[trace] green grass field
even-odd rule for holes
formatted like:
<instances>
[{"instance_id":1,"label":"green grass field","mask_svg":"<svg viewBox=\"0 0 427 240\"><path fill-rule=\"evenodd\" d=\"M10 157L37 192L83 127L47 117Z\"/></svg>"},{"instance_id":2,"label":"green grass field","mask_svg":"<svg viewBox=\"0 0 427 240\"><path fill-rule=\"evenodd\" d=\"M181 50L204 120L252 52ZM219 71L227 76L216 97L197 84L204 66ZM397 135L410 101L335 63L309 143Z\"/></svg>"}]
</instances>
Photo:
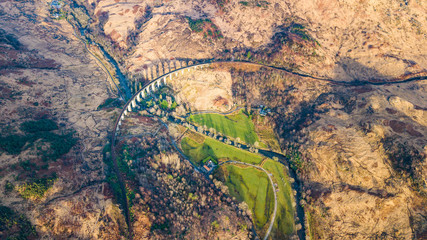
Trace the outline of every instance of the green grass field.
<instances>
[{"instance_id":1,"label":"green grass field","mask_svg":"<svg viewBox=\"0 0 427 240\"><path fill-rule=\"evenodd\" d=\"M192 115L188 117L188 121L192 122L200 126L204 126L205 125L209 128L213 128L225 135L235 138L239 137L242 141L249 144L254 144L257 140L259 143L259 139L255 131L254 125L251 119L240 111L238 113L230 115L210 114L202 114Z\"/></svg>"},{"instance_id":2,"label":"green grass field","mask_svg":"<svg viewBox=\"0 0 427 240\"><path fill-rule=\"evenodd\" d=\"M272 173L274 182L278 184L279 191L277 192L278 202L278 206L276 220L271 235L273 239L284 239L288 238L290 234L294 232L294 219L292 203L293 199L292 190L284 166L278 162L264 158L260 155L248 152L202 135L196 133L190 132L181 141L181 147L183 151L196 165L200 165L202 162L210 157L217 161L222 161L231 160L249 163L256 165L260 165L269 172ZM257 229L258 234L263 235L269 225L270 217L274 208L274 197L270 183L265 173L257 169L240 165L227 164L221 166L215 171L214 175L228 186L231 195L235 197L238 201L243 201L247 203L253 214L253 219Z\"/></svg>"},{"instance_id":3,"label":"green grass field","mask_svg":"<svg viewBox=\"0 0 427 240\"><path fill-rule=\"evenodd\" d=\"M239 201L243 201L247 203L253 214L253 218L257 229L260 231L267 226L274 209L274 197L271 185L265 173L257 169L250 167L242 167L234 165L225 165L227 166L222 166L218 173L222 174L222 178L225 179L225 183L228 187L231 195L235 197Z\"/></svg>"},{"instance_id":4,"label":"green grass field","mask_svg":"<svg viewBox=\"0 0 427 240\"><path fill-rule=\"evenodd\" d=\"M205 138L204 142L201 144L188 137L186 137L181 140L181 147L185 155L189 157L196 165L200 165L203 160L210 156L216 160L232 160L254 164L259 164L263 158L259 155L245 151L210 138Z\"/></svg>"},{"instance_id":5,"label":"green grass field","mask_svg":"<svg viewBox=\"0 0 427 240\"><path fill-rule=\"evenodd\" d=\"M277 193L278 202L278 206L276 218L272 232L273 239L281 239L286 238L286 235L291 234L294 230L294 217L292 203L293 196L291 187L285 170L283 165L270 159L264 161L262 168L273 174L273 181L278 184L279 191Z\"/></svg>"}]
</instances>

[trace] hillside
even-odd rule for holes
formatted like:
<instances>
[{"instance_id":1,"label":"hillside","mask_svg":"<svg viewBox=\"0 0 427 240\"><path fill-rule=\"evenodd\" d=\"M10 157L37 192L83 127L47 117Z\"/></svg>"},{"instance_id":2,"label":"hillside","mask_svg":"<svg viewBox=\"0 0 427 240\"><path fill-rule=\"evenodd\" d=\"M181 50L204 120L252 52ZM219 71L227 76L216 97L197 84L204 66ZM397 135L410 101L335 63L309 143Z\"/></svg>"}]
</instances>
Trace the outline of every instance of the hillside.
<instances>
[{"instance_id":1,"label":"hillside","mask_svg":"<svg viewBox=\"0 0 427 240\"><path fill-rule=\"evenodd\" d=\"M272 233L267 239L426 239L427 232L427 2L419 0L338 1L286 0L177 0L173 1L111 0L3 0L0 6L0 239L258 239L270 233L268 229L271 218ZM138 103L130 103L127 95L134 94L153 79L176 70L166 84L154 86ZM210 63L203 69L180 69L197 63ZM278 219L274 219L272 208L279 203ZM279 201L273 199L272 191L279 195ZM234 161L256 165L235 165ZM206 167L213 160L214 168Z\"/></svg>"},{"instance_id":2,"label":"hillside","mask_svg":"<svg viewBox=\"0 0 427 240\"><path fill-rule=\"evenodd\" d=\"M130 74L141 74L152 65L173 59L238 58L285 67L304 72L314 76L343 80L380 81L403 79L413 76L425 75L427 60L425 49L427 29L426 22L426 11L427 7L423 1L406 1L390 0L353 2L332 0L320 3L312 1L240 1L236 0L216 1L192 1L186 0L162 2L158 1L124 1L108 0L99 2L79 0L85 6L92 21L89 27L113 44L113 48L123 62L123 67Z\"/></svg>"}]
</instances>

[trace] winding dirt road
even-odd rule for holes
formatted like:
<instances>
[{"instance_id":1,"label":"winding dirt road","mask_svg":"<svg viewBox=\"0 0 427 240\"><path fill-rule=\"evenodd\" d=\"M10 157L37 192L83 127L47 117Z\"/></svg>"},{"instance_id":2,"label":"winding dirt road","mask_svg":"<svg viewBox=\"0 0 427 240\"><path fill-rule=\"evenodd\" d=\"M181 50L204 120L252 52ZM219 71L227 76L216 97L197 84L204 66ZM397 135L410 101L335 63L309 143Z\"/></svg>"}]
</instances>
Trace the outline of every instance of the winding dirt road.
<instances>
[{"instance_id":1,"label":"winding dirt road","mask_svg":"<svg viewBox=\"0 0 427 240\"><path fill-rule=\"evenodd\" d=\"M276 220L277 206L277 196L276 189L274 185L274 183L271 177L273 175L263 168L259 166L247 163L235 161L226 161L218 165L229 164L237 164L244 165L256 168L266 173L268 177L272 187L274 196L275 203L274 206L273 214L271 218L270 225L264 237L264 240L268 240L267 239L271 231L274 224L275 218Z\"/></svg>"}]
</instances>

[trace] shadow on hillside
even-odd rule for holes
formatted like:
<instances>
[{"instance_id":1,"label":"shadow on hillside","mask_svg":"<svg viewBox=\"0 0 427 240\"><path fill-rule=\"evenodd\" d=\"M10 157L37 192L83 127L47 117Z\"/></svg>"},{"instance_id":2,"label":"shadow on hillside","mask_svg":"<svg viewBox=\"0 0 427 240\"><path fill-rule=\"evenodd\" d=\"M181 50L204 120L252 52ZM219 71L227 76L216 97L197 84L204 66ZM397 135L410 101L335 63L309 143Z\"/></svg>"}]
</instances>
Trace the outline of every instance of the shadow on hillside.
<instances>
[{"instance_id":1,"label":"shadow on hillside","mask_svg":"<svg viewBox=\"0 0 427 240\"><path fill-rule=\"evenodd\" d=\"M359 82L369 81L378 82L390 79L390 77L382 74L377 70L373 68L368 67L358 62L354 59L349 57L345 57L340 59L337 63L338 67L336 67L334 71L335 73L335 79L340 80L346 78L349 80Z\"/></svg>"}]
</instances>

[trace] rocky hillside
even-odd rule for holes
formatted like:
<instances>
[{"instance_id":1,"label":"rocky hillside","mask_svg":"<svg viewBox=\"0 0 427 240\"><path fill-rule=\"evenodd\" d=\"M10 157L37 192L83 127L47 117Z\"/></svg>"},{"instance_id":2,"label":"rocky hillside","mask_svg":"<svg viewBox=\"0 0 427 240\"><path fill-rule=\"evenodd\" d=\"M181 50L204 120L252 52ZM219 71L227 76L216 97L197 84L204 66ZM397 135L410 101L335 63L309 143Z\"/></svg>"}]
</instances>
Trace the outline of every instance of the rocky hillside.
<instances>
[{"instance_id":1,"label":"rocky hillside","mask_svg":"<svg viewBox=\"0 0 427 240\"><path fill-rule=\"evenodd\" d=\"M427 58L425 54L427 39L426 3L418 0L410 1L390 0L353 2L332 0L320 3L312 1L298 1L218 0L203 1L199 0L159 1L136 1L118 0L92 1L78 0L79 4L86 7L91 22L88 27L95 33L102 36L116 46L113 51L120 53L125 69L132 75L145 70L148 66L172 59L237 58L285 67L317 76L348 81L355 80L383 81L387 80L404 79L412 76L425 75L427 62Z\"/></svg>"},{"instance_id":2,"label":"rocky hillside","mask_svg":"<svg viewBox=\"0 0 427 240\"><path fill-rule=\"evenodd\" d=\"M425 122L427 98L425 81L386 86L363 86L353 87L342 85L333 85L267 70L250 73L235 72L233 89L237 97L245 101L249 100L254 104L263 104L273 107L277 113L273 118L276 124L276 128L282 137L281 142L303 182L303 199L301 203L305 206L307 235L314 239L363 239L367 238L382 239L423 239L427 230L425 206L427 202L426 191L426 162L427 156L426 141L427 127Z\"/></svg>"},{"instance_id":3,"label":"rocky hillside","mask_svg":"<svg viewBox=\"0 0 427 240\"><path fill-rule=\"evenodd\" d=\"M87 55L80 40L73 36L73 30L67 22L54 21L50 19L46 2L34 1L1 1L0 6L0 115L0 194L1 216L0 239L39 239L88 238L116 239L120 238L120 229L124 229L124 221L119 208L113 203L112 196L107 194L109 186L103 182L102 150L111 124L111 118L114 112L97 111L97 107L111 96L105 81L107 76L91 57Z\"/></svg>"},{"instance_id":4,"label":"rocky hillside","mask_svg":"<svg viewBox=\"0 0 427 240\"><path fill-rule=\"evenodd\" d=\"M89 54L82 39L77 37L73 28L66 20L53 18L50 2L20 1L5 1L0 4L0 89L1 113L0 148L0 238L39 239L63 239L67 238L88 239L126 239L130 237L121 199L114 184L114 171L109 163L110 152L108 148L109 134L119 108L122 103L109 88L108 75L96 55ZM171 146L166 144L167 132L163 131L161 140L144 138L139 141L121 142L120 146L127 145L138 148L141 142L153 143L144 146L154 150L149 154L139 159L138 168L131 171L137 177L125 187L130 190L133 235L135 239L169 239L179 236L194 239L222 238L249 239L252 235L250 218L231 203L232 199L194 171L189 164L172 152ZM162 146L162 152L155 146ZM166 145L169 154L164 153Z\"/></svg>"},{"instance_id":5,"label":"rocky hillside","mask_svg":"<svg viewBox=\"0 0 427 240\"><path fill-rule=\"evenodd\" d=\"M210 72L203 74L204 81L193 75L181 84L188 101L195 101L193 109L227 110L234 103L247 108L264 105L273 111L264 121L274 126L281 146L301 180L307 239L425 239L427 232L427 174L427 86L425 80L385 84L414 77L427 75L427 2L420 0L337 1L279 0L178 0L174 1L110 0L58 0L59 7L48 0L2 0L0 4L0 156L0 238L55 239L126 239L132 234L137 238L165 239L178 238L201 239L254 239L248 215L208 179L201 178L174 150L168 133L159 122L137 119L149 135L136 132L118 140L117 151L123 164L115 167L111 162L109 141L114 122L123 102L111 88L101 54L94 54L86 51L101 46L115 58L124 74L145 82L158 66L179 60L239 60L260 63L288 70L284 71L259 66L242 69L242 65L224 66L220 76L224 83L211 94L204 93L204 84L211 83ZM120 188L114 170L127 171L124 188ZM125 214L123 200L129 202L129 214ZM221 103L211 109L204 106L216 101ZM316 78L325 78L341 82L321 81ZM360 81L369 81L378 85L364 84ZM129 233L128 221L134 231ZM80 38L83 32L87 39Z\"/></svg>"}]
</instances>

